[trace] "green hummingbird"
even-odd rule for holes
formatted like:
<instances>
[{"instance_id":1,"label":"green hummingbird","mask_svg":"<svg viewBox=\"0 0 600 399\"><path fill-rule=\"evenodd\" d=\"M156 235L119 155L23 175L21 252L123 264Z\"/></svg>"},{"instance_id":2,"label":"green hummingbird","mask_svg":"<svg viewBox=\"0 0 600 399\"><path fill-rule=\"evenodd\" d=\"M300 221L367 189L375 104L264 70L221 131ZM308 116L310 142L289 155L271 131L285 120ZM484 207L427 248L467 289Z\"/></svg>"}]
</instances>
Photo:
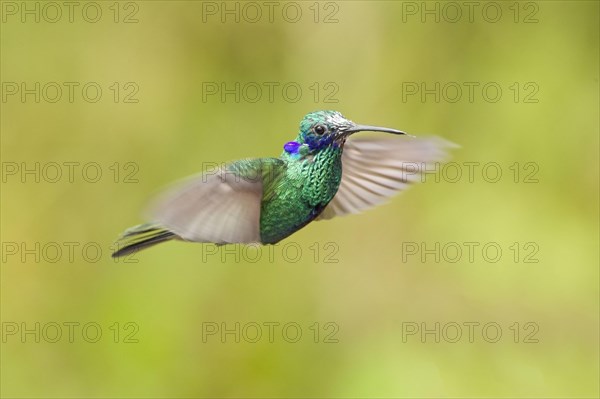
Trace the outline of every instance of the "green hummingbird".
<instances>
[{"instance_id":1,"label":"green hummingbird","mask_svg":"<svg viewBox=\"0 0 600 399\"><path fill-rule=\"evenodd\" d=\"M151 208L149 214L151 222L133 227L125 231L116 243L117 249L112 256L117 257L172 239L215 244L242 243L276 244L314 220L323 220L343 215L357 213L380 204L409 185L420 180L425 166L443 160L451 143L438 138L416 138L396 129L356 124L335 111L316 111L308 114L302 119L297 137L283 146L283 152L279 158L259 158L239 160L186 180L159 197ZM372 138L347 140L353 134L362 131L384 132L404 136L396 139Z\"/></svg>"}]
</instances>

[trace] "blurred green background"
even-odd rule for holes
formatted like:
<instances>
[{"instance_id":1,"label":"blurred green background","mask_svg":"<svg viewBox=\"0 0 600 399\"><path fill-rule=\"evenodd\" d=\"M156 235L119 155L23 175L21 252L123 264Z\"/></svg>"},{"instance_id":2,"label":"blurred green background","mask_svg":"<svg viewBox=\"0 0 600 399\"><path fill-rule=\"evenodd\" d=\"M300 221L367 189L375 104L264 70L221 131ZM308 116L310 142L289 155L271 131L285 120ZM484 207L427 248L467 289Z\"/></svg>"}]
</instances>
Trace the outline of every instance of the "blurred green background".
<instances>
[{"instance_id":1,"label":"blurred green background","mask_svg":"<svg viewBox=\"0 0 600 399\"><path fill-rule=\"evenodd\" d=\"M97 6L76 2L71 23L66 5L61 18L43 2L3 2L1 27L2 141L1 395L9 397L599 397L598 272L599 2L478 3L470 18L467 4L459 2L461 18L446 3L374 1L276 3L271 22L266 4L179 1L97 2ZM257 249L234 248L229 256L209 246L170 242L139 254L128 263L112 261L109 246L121 230L143 221L140 212L158 189L177 179L200 171L206 163L280 154L282 144L294 138L303 114L318 109L335 109L356 122L393 127L418 135L438 135L461 145L452 157L464 174L458 181L431 178L387 204L360 215L312 224L253 261ZM222 84L277 82L272 102L266 89L255 103L252 90L236 96L207 95L206 88ZM431 248L457 243L465 252L455 263L451 252L422 257L405 252L411 242ZM462 96L453 103L454 92L409 96L406 90L425 82L429 88L454 82L463 88ZM481 175L482 166L494 161L503 173L499 181L491 184ZM231 329L240 324L240 343L233 334L203 335L208 327L222 324ZM82 178L82 166L95 162L103 174L95 184ZM289 322L303 329L299 341L292 344L280 329ZM480 248L492 242L503 250L497 263L484 257ZM495 103L482 94L482 86L491 82L503 92ZM94 344L95 329L83 336L82 325L96 322L103 334ZM291 88L286 98L280 89L289 82L303 90L296 102ZM494 344L495 330L482 334L486 322L501 327L502 336ZM470 262L464 242L480 243ZM62 178L53 181L52 161L61 165ZM466 176L468 162L478 162L472 182ZM78 162L71 183L64 162ZM262 338L250 343L255 334L252 322L262 326ZM269 343L267 322L280 323ZM471 102L464 82L477 82ZM39 23L21 8L39 9ZM479 323L470 341L465 323ZM98 85L103 93L97 102L88 101ZM21 173L39 163L40 176ZM79 323L71 343L67 323ZM21 96L22 83L39 93ZM76 84L71 102L64 81ZM454 323L461 326L462 336L454 343ZM62 86L62 97L54 103L55 85ZM240 13L220 16L223 6ZM439 9L439 17L424 13L425 9ZM83 85L94 82L85 99ZM263 15L254 23L256 4ZM53 343L58 324L63 336ZM94 163L85 176L94 180ZM420 330L412 336L405 333L416 325ZM437 329L440 337L421 331ZM72 258L66 246L75 245Z\"/></svg>"}]
</instances>

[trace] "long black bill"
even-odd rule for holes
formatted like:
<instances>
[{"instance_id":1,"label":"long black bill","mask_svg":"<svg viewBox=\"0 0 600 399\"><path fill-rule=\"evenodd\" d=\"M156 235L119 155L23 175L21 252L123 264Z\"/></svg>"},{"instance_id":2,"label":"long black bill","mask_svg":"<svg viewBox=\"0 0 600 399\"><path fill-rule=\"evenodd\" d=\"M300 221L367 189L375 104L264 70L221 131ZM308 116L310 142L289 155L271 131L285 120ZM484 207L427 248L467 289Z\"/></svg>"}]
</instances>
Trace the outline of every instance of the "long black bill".
<instances>
[{"instance_id":1,"label":"long black bill","mask_svg":"<svg viewBox=\"0 0 600 399\"><path fill-rule=\"evenodd\" d=\"M344 133L346 133L350 134L362 131L368 131L385 132L395 134L403 135L407 135L408 134L404 132L399 130L389 128L381 127L366 125L355 125L350 128L345 130Z\"/></svg>"}]
</instances>

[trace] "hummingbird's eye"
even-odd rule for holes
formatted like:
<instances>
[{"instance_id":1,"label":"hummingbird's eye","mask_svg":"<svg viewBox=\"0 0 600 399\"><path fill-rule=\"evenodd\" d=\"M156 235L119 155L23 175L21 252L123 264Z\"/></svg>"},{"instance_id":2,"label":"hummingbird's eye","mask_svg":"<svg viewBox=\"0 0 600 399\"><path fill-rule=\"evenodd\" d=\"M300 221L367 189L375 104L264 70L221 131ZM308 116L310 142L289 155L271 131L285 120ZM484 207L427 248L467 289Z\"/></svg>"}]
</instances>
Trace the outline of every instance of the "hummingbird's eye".
<instances>
[{"instance_id":1,"label":"hummingbird's eye","mask_svg":"<svg viewBox=\"0 0 600 399\"><path fill-rule=\"evenodd\" d=\"M314 127L314 130L316 134L321 135L325 133L326 129L324 126L319 124Z\"/></svg>"}]
</instances>

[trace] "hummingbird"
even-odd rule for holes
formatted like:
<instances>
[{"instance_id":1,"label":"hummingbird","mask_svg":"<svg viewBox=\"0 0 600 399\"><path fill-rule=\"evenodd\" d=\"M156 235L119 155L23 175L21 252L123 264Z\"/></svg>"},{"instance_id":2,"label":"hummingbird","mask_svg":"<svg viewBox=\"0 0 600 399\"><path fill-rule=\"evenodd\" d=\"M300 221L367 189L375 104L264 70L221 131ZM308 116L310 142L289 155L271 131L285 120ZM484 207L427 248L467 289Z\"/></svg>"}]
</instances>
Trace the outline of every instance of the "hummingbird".
<instances>
[{"instance_id":1,"label":"hummingbird","mask_svg":"<svg viewBox=\"0 0 600 399\"><path fill-rule=\"evenodd\" d=\"M330 219L337 216L358 213L387 201L392 196L418 181L427 166L446 159L447 149L454 145L440 138L417 138L397 129L357 124L346 118L339 112L328 110L308 113L302 120L296 138L284 144L280 157L241 159L185 180L158 197L148 212L148 222L128 229L119 237L113 257L119 257L166 241L177 240L221 245L233 243L276 244L313 221ZM402 136L393 139L380 137L351 138L355 133L365 131L381 132Z\"/></svg>"}]
</instances>

